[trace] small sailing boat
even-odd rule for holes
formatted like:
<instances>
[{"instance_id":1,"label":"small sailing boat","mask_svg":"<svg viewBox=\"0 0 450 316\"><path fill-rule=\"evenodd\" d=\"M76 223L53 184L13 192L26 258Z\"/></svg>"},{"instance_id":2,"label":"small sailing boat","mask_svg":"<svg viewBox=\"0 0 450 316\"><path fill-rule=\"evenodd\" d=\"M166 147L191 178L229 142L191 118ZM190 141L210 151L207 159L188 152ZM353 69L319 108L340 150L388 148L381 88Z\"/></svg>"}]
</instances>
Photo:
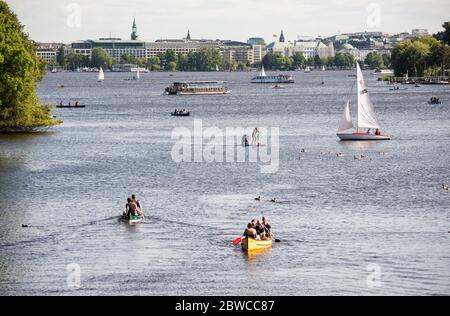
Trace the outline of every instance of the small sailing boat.
<instances>
[{"instance_id":1,"label":"small sailing boat","mask_svg":"<svg viewBox=\"0 0 450 316\"><path fill-rule=\"evenodd\" d=\"M98 82L103 82L105 78L104 73L102 68L101 66L98 74Z\"/></svg>"},{"instance_id":2,"label":"small sailing boat","mask_svg":"<svg viewBox=\"0 0 450 316\"><path fill-rule=\"evenodd\" d=\"M134 80L139 80L140 78L140 71L138 70L137 69L136 76L133 77Z\"/></svg>"},{"instance_id":3,"label":"small sailing boat","mask_svg":"<svg viewBox=\"0 0 450 316\"><path fill-rule=\"evenodd\" d=\"M262 77L266 77L266 73L265 72L264 67L262 64L261 69L259 76Z\"/></svg>"},{"instance_id":4,"label":"small sailing boat","mask_svg":"<svg viewBox=\"0 0 450 316\"><path fill-rule=\"evenodd\" d=\"M354 127L353 126L350 110L350 101L347 102L344 112L339 124L337 135L341 140L390 140L390 136L385 135L381 135L380 126L374 112L373 106L369 96L362 72L358 63L357 64L357 99L358 104L357 109L357 131L350 133L346 131ZM373 134L365 131L360 131L360 129L374 129L377 131Z\"/></svg>"},{"instance_id":5,"label":"small sailing boat","mask_svg":"<svg viewBox=\"0 0 450 316\"><path fill-rule=\"evenodd\" d=\"M216 70L215 68L216 72L219 72L219 67L216 63Z\"/></svg>"},{"instance_id":6,"label":"small sailing boat","mask_svg":"<svg viewBox=\"0 0 450 316\"><path fill-rule=\"evenodd\" d=\"M51 73L57 73L57 70L54 66L51 71Z\"/></svg>"}]
</instances>

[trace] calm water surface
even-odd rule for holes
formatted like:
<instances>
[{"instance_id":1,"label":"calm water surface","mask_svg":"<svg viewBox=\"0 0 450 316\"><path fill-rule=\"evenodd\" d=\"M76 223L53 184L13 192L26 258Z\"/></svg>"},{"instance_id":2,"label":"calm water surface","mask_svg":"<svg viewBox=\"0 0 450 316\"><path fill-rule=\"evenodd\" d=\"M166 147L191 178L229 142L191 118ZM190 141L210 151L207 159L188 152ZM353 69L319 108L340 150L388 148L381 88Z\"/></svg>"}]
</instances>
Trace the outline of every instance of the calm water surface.
<instances>
[{"instance_id":1,"label":"calm water surface","mask_svg":"<svg viewBox=\"0 0 450 316\"><path fill-rule=\"evenodd\" d=\"M64 119L64 124L40 135L0 135L0 294L151 295L293 295L450 294L450 192L439 188L443 182L450 184L450 91L448 86L424 86L401 91L391 91L367 72L366 77L383 131L394 136L390 142L344 143L338 141L335 130L354 78L347 76L353 72L314 72L310 74L295 73L296 83L283 90L248 83L254 73L142 73L140 81L125 81L131 74L107 73L105 83L96 83L96 73L48 74L38 88L43 101L53 104L78 100L88 107L84 109L57 109L54 114ZM182 126L192 129L194 118L202 119L204 127L240 127L268 126L280 128L280 170L273 174L262 174L258 163L177 163L172 161L172 129ZM267 214L281 242L263 254L249 256L231 245L231 241L241 234L248 220ZM227 96L183 97L161 95L164 88L173 80L228 80L232 94ZM139 194L148 214L146 223L132 227L117 221L126 197L132 193ZM67 286L67 265L77 263L81 270L81 287L75 290ZM169 113L176 107L190 109L194 115L187 118L172 118ZM367 283L373 265L381 272L381 284ZM432 106L426 102L433 95L439 95L444 105ZM368 157L360 162L352 157L362 153ZM308 151L300 161L299 154L301 147ZM275 197L282 203L274 204L267 201ZM253 201L258 194L264 198L261 202ZM343 157L335 157L337 152L345 153Z\"/></svg>"}]
</instances>

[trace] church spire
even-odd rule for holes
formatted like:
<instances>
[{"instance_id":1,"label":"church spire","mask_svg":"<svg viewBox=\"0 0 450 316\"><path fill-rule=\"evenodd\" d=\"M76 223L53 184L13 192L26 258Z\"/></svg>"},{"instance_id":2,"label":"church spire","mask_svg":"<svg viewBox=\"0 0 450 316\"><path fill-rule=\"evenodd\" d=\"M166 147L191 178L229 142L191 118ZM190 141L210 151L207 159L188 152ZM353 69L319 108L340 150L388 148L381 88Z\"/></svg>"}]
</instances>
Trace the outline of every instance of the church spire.
<instances>
[{"instance_id":1,"label":"church spire","mask_svg":"<svg viewBox=\"0 0 450 316\"><path fill-rule=\"evenodd\" d=\"M283 32L283 30L281 30L280 39L279 37L279 42L285 42L285 38Z\"/></svg>"},{"instance_id":2,"label":"church spire","mask_svg":"<svg viewBox=\"0 0 450 316\"><path fill-rule=\"evenodd\" d=\"M186 40L190 41L191 39L190 32L189 28L188 31L187 35Z\"/></svg>"},{"instance_id":3,"label":"church spire","mask_svg":"<svg viewBox=\"0 0 450 316\"><path fill-rule=\"evenodd\" d=\"M138 39L137 28L135 18L134 18L132 27L131 40L136 40Z\"/></svg>"}]
</instances>

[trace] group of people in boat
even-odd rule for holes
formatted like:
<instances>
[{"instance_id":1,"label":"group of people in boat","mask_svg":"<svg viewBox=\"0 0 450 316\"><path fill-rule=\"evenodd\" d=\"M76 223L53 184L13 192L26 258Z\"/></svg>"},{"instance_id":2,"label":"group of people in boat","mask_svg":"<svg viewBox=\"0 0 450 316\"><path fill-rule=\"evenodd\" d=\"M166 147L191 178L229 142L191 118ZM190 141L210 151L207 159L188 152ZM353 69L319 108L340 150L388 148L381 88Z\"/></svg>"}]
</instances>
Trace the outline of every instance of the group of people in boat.
<instances>
[{"instance_id":1,"label":"group of people in boat","mask_svg":"<svg viewBox=\"0 0 450 316\"><path fill-rule=\"evenodd\" d=\"M263 216L261 220L252 219L250 223L247 224L247 227L244 232L244 236L247 237L253 238L257 240L268 240L273 238L273 235L271 226L268 222L267 217Z\"/></svg>"},{"instance_id":2,"label":"group of people in boat","mask_svg":"<svg viewBox=\"0 0 450 316\"><path fill-rule=\"evenodd\" d=\"M258 127L255 127L255 128L252 133L252 139L250 143L250 137L246 134L245 133L242 137L242 144L243 146L247 146L254 145L259 146L261 145L259 140L260 136L260 131Z\"/></svg>"},{"instance_id":3,"label":"group of people in boat","mask_svg":"<svg viewBox=\"0 0 450 316\"><path fill-rule=\"evenodd\" d=\"M67 106L71 107L70 106L75 106L75 107L79 106L79 104L77 100L74 105L71 105L71 102L69 102ZM60 106L64 106L63 101L60 101L59 107Z\"/></svg>"},{"instance_id":4,"label":"group of people in boat","mask_svg":"<svg viewBox=\"0 0 450 316\"><path fill-rule=\"evenodd\" d=\"M380 136L381 134L381 130L379 128L373 129L369 128L367 131L367 134Z\"/></svg>"},{"instance_id":5,"label":"group of people in boat","mask_svg":"<svg viewBox=\"0 0 450 316\"><path fill-rule=\"evenodd\" d=\"M430 98L430 103L433 104L440 104L441 102L440 103L440 98L434 96Z\"/></svg>"},{"instance_id":6,"label":"group of people in boat","mask_svg":"<svg viewBox=\"0 0 450 316\"><path fill-rule=\"evenodd\" d=\"M180 109L182 110L175 109L173 113L175 115L185 115L189 113L186 109Z\"/></svg>"},{"instance_id":7,"label":"group of people in boat","mask_svg":"<svg viewBox=\"0 0 450 316\"><path fill-rule=\"evenodd\" d=\"M127 198L127 202L123 213L123 217L129 219L131 215L135 216L140 215L144 216L144 210L140 201L140 200L137 199L136 195L133 194L131 197Z\"/></svg>"}]
</instances>

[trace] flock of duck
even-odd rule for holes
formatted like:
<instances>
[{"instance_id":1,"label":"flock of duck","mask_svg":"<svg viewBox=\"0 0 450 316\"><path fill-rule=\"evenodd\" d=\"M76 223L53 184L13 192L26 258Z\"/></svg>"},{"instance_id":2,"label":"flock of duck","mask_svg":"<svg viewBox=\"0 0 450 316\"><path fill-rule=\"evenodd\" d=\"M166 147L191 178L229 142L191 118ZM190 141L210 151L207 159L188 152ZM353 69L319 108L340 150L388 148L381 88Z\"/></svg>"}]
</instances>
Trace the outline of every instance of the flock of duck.
<instances>
[{"instance_id":1,"label":"flock of duck","mask_svg":"<svg viewBox=\"0 0 450 316\"><path fill-rule=\"evenodd\" d=\"M340 157L344 157L347 155L341 152L334 153L330 151L326 152L321 151L323 152L319 153L323 156L327 156L326 155L330 156L334 156L340 158ZM303 160L305 159L305 155L307 152L305 148L300 149L299 160ZM367 155L359 154L353 156L354 160L361 160L369 157ZM385 155L387 154L383 151L378 152L379 155Z\"/></svg>"}]
</instances>

